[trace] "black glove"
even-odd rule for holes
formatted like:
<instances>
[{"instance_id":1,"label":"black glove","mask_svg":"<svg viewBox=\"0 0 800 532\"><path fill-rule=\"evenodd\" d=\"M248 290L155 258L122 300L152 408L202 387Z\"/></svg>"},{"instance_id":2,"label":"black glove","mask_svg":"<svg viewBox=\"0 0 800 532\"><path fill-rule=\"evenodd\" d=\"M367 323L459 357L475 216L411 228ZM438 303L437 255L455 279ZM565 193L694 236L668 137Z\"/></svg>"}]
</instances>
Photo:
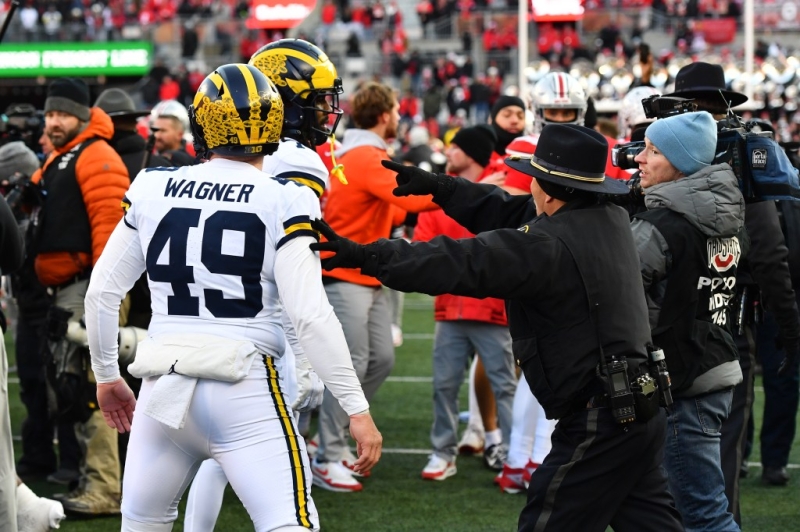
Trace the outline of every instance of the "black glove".
<instances>
[{"instance_id":1,"label":"black glove","mask_svg":"<svg viewBox=\"0 0 800 532\"><path fill-rule=\"evenodd\" d=\"M793 344L785 346L785 356L781 363L777 372L779 376L790 375L797 363L800 353L800 344Z\"/></svg>"},{"instance_id":2,"label":"black glove","mask_svg":"<svg viewBox=\"0 0 800 532\"><path fill-rule=\"evenodd\" d=\"M398 185L393 191L393 195L400 197L412 195L433 195L436 202L438 203L446 198L452 190L454 186L454 180L447 175L430 173L415 166L404 165L388 160L382 160L381 163L384 167L392 171L397 172L396 181Z\"/></svg>"},{"instance_id":3,"label":"black glove","mask_svg":"<svg viewBox=\"0 0 800 532\"><path fill-rule=\"evenodd\" d=\"M325 242L319 242L310 244L310 249L314 251L331 251L336 255L322 260L322 267L326 270L332 270L336 268L360 268L366 261L367 256L366 247L346 238L341 237L324 221L320 219L316 219L311 222L312 228L322 234L329 241Z\"/></svg>"}]
</instances>

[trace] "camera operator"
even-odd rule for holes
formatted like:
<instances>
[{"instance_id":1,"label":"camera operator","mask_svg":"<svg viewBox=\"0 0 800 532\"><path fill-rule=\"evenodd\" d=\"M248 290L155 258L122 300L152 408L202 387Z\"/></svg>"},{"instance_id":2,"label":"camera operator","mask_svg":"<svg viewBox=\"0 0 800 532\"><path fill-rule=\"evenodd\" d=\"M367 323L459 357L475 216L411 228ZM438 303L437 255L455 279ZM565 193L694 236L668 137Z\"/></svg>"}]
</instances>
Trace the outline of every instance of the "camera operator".
<instances>
[{"instance_id":1,"label":"camera operator","mask_svg":"<svg viewBox=\"0 0 800 532\"><path fill-rule=\"evenodd\" d=\"M33 105L25 103L16 103L8 106L5 111L0 132L1 143L21 141L29 148L35 152L38 150L38 140L43 131L44 125L44 119L42 111L36 109Z\"/></svg>"},{"instance_id":2,"label":"camera operator","mask_svg":"<svg viewBox=\"0 0 800 532\"><path fill-rule=\"evenodd\" d=\"M618 530L683 530L661 467L666 426L663 409L658 409L659 394L647 367L650 336L637 254L626 211L608 202L600 201L597 194L627 194L625 183L604 177L609 145L603 136L594 130L571 124L552 124L544 127L533 157L508 157L506 164L533 177L530 195L511 195L497 188L386 161L381 164L397 173L396 196L433 194L434 202L477 237L455 240L442 235L426 243L384 239L364 246L339 236L321 220L311 224L329 240L310 247L336 254L323 260L323 269L356 267L391 288L437 295L447 293L473 297L506 298L513 353L548 418L558 420L552 439L552 450L531 476L527 504L520 515L519 530L603 532L609 524ZM641 386L634 396L634 384L649 386L649 397Z\"/></svg>"},{"instance_id":3,"label":"camera operator","mask_svg":"<svg viewBox=\"0 0 800 532\"><path fill-rule=\"evenodd\" d=\"M130 183L124 162L108 143L114 132L112 120L101 108L90 108L90 91L82 80L75 78L59 78L49 83L45 105L45 129L55 148L44 165L32 178L48 195L40 213L35 242L35 267L39 280L53 292L54 302L48 314L48 347L55 363L53 381L60 419L73 421L77 438L84 452L80 466L80 487L62 498L66 512L87 516L120 513L120 469L117 445L117 432L106 425L97 407L94 377L88 366L88 350L65 337L70 323L77 324L84 314L84 299L93 265L97 262L112 231L122 217L121 201Z\"/></svg>"},{"instance_id":4,"label":"camera operator","mask_svg":"<svg viewBox=\"0 0 800 532\"><path fill-rule=\"evenodd\" d=\"M788 253L774 201L747 203L745 210L745 227L751 243L750 252L741 266L737 278L737 310L743 318L735 331L740 363L744 379L735 389L731 414L722 427L722 460L730 509L739 523L739 477L745 453L746 433L754 398L755 336L756 305L769 308L779 325L782 342L789 362L784 369L784 375L778 375L776 369L781 364L781 360L764 360L765 419L769 408L784 410L784 419L770 427L784 434L795 434L796 408L792 409L784 405L797 405L798 392L796 384L789 396L775 397L773 392L779 388L771 383L783 380L797 379L798 370L796 356L800 343L800 319L788 263ZM737 106L747 101L746 95L726 90L722 66L698 62L683 67L677 75L675 96L693 98L699 109L711 112L718 120L724 118L728 106ZM762 437L762 479L766 484L785 485L789 478L785 468L788 461L789 446L782 450L774 439ZM780 352L774 348L759 354L763 359L777 357ZM762 429L762 435L770 428L766 427Z\"/></svg>"},{"instance_id":5,"label":"camera operator","mask_svg":"<svg viewBox=\"0 0 800 532\"><path fill-rule=\"evenodd\" d=\"M734 386L743 380L733 337L733 316L731 300L734 296L737 266L747 241L744 226L744 200L731 166L725 163L713 166L717 141L717 125L709 112L692 112L657 120L645 131L645 149L636 156L647 211L635 215L631 225L639 254L654 344L663 349L672 379L673 406L669 414L665 460L670 488L687 529L721 532L740 530L728 509L720 457L720 427L729 414Z\"/></svg>"}]
</instances>

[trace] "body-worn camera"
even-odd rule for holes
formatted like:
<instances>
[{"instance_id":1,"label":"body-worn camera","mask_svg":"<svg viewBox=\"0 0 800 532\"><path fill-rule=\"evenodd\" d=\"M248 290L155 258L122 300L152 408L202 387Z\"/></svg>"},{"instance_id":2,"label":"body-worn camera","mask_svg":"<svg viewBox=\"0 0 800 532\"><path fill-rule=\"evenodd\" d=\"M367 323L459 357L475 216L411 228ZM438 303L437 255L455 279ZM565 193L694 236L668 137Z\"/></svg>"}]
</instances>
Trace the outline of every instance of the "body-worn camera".
<instances>
[{"instance_id":1,"label":"body-worn camera","mask_svg":"<svg viewBox=\"0 0 800 532\"><path fill-rule=\"evenodd\" d=\"M628 375L628 365L624 357L621 359L614 358L607 366L607 394L609 398L610 406L612 415L617 423L622 424L633 422L636 418L634 397L631 388Z\"/></svg>"}]
</instances>

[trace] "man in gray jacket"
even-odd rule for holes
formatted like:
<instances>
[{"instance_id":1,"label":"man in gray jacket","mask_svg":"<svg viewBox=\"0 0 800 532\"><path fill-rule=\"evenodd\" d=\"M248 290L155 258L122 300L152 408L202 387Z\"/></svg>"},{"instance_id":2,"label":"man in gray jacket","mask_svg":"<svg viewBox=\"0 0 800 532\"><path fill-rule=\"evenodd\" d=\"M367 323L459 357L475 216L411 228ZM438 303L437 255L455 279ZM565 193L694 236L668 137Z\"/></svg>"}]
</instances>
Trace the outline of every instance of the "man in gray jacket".
<instances>
[{"instance_id":1,"label":"man in gray jacket","mask_svg":"<svg viewBox=\"0 0 800 532\"><path fill-rule=\"evenodd\" d=\"M727 164L712 165L717 139L716 123L708 112L679 115L656 121L645 132L646 148L635 159L639 164L647 211L634 217L632 227L639 254L654 343L664 350L672 381L675 402L669 415L665 459L670 487L687 530L739 531L739 527L729 512L720 460L720 427L730 412L733 387L743 379L732 334L732 299L735 289L737 267L747 240L743 229L744 202L731 167Z\"/></svg>"}]
</instances>

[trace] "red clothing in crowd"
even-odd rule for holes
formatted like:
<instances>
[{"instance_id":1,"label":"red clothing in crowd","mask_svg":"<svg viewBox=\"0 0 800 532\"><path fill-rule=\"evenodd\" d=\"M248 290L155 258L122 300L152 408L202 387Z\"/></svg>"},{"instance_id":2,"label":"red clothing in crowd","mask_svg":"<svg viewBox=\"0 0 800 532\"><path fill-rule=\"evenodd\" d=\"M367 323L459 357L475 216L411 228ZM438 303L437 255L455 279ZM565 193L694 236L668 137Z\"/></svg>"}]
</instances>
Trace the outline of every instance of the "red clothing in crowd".
<instances>
[{"instance_id":1,"label":"red clothing in crowd","mask_svg":"<svg viewBox=\"0 0 800 532\"><path fill-rule=\"evenodd\" d=\"M407 48L408 43L405 31L402 28L398 27L394 30L392 37L392 48L395 54L401 55L405 53Z\"/></svg>"},{"instance_id":2,"label":"red clothing in crowd","mask_svg":"<svg viewBox=\"0 0 800 532\"><path fill-rule=\"evenodd\" d=\"M435 297L434 306L434 316L436 321L471 320L500 325L508 325L504 300L493 298L480 299L446 294ZM474 235L440 210L420 213L413 237L415 241L427 241L437 236L444 235L455 239L470 238Z\"/></svg>"},{"instance_id":3,"label":"red clothing in crowd","mask_svg":"<svg viewBox=\"0 0 800 532\"><path fill-rule=\"evenodd\" d=\"M181 92L179 83L176 80L172 79L168 81L165 80L161 85L159 91L159 97L161 101L168 100L175 100L179 97Z\"/></svg>"},{"instance_id":4,"label":"red clothing in crowd","mask_svg":"<svg viewBox=\"0 0 800 532\"><path fill-rule=\"evenodd\" d=\"M520 156L531 156L535 151L539 135L525 135L515 139L507 146L506 151L507 156L515 155ZM502 162L503 166L506 172L506 176L505 185L526 191L529 191L532 177L519 171L509 167Z\"/></svg>"},{"instance_id":5,"label":"red clothing in crowd","mask_svg":"<svg viewBox=\"0 0 800 532\"><path fill-rule=\"evenodd\" d=\"M196 92L202 83L205 78L204 74L198 70L192 70L188 75L188 81L191 88L193 92Z\"/></svg>"},{"instance_id":6,"label":"red clothing in crowd","mask_svg":"<svg viewBox=\"0 0 800 532\"><path fill-rule=\"evenodd\" d=\"M321 12L321 20L324 25L331 25L335 22L336 18L336 6L332 2L323 5Z\"/></svg>"},{"instance_id":7,"label":"red clothing in crowd","mask_svg":"<svg viewBox=\"0 0 800 532\"><path fill-rule=\"evenodd\" d=\"M417 115L419 111L418 106L418 102L416 98L412 96L406 96L401 99L399 103L399 113L401 117L412 118Z\"/></svg>"},{"instance_id":8,"label":"red clothing in crowd","mask_svg":"<svg viewBox=\"0 0 800 532\"><path fill-rule=\"evenodd\" d=\"M351 19L353 23L360 23L366 28L371 27L371 18L368 13L366 8L362 5L357 5L352 8L351 13Z\"/></svg>"}]
</instances>

